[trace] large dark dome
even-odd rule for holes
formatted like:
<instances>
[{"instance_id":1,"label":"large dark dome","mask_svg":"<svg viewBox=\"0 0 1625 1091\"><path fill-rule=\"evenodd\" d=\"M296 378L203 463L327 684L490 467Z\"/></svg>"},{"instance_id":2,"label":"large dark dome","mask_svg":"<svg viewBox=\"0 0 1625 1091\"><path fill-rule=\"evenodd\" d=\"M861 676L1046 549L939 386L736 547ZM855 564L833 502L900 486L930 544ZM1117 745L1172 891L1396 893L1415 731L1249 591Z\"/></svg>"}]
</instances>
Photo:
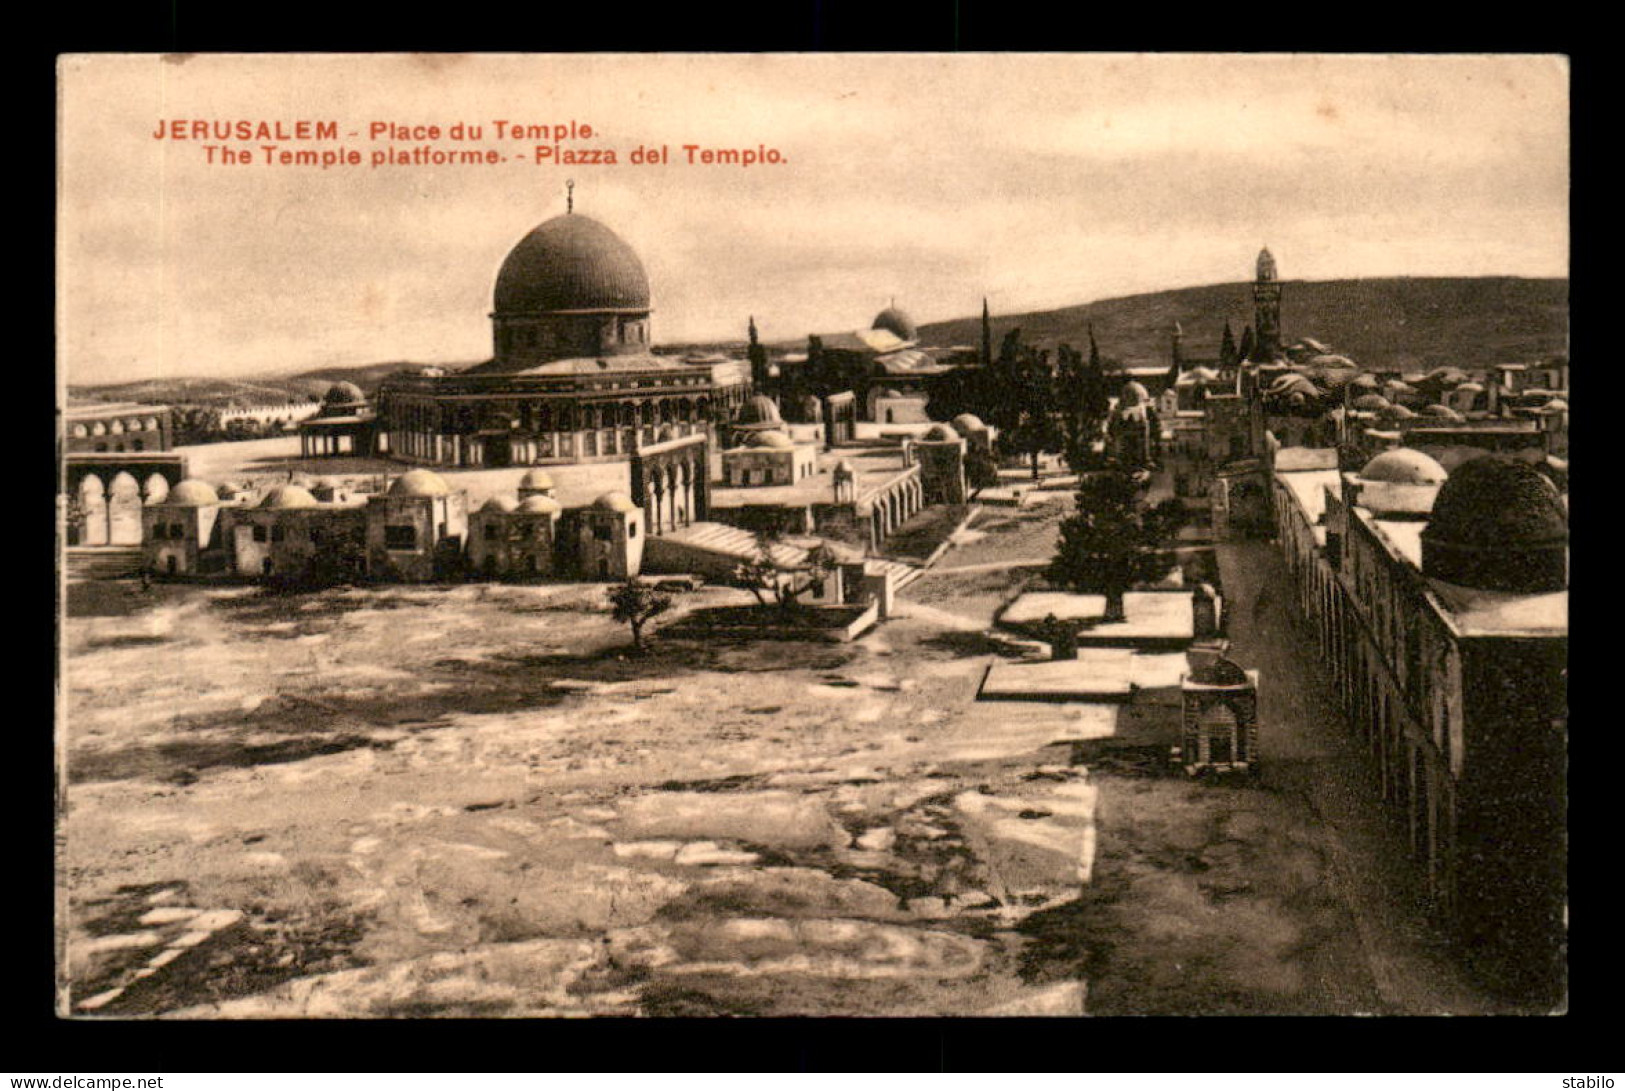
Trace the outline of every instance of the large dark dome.
<instances>
[{"instance_id":1,"label":"large dark dome","mask_svg":"<svg viewBox=\"0 0 1625 1091\"><path fill-rule=\"evenodd\" d=\"M903 341L914 341L918 339L918 330L912 319L902 310L893 306L887 308L878 314L871 325L871 329L889 331Z\"/></svg>"},{"instance_id":2,"label":"large dark dome","mask_svg":"<svg viewBox=\"0 0 1625 1091\"><path fill-rule=\"evenodd\" d=\"M1439 489L1428 524L1422 532L1424 574L1435 578L1470 587L1526 593L1561 590L1567 585L1568 518L1556 487L1530 463L1486 455L1460 464Z\"/></svg>"},{"instance_id":3,"label":"large dark dome","mask_svg":"<svg viewBox=\"0 0 1625 1091\"><path fill-rule=\"evenodd\" d=\"M650 288L644 267L631 247L607 227L588 217L574 213L554 217L532 230L509 253L498 274L493 295L496 314L517 314L560 311L646 311L650 309Z\"/></svg>"}]
</instances>

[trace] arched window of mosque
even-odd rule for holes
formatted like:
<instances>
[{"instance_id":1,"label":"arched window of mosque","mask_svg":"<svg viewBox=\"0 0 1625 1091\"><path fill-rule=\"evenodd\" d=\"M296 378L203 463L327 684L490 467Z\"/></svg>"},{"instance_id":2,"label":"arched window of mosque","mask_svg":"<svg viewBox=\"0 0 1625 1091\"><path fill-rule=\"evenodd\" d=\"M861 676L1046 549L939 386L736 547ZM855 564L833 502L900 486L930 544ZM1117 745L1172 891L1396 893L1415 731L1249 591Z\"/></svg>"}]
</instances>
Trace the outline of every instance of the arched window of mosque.
<instances>
[{"instance_id":1,"label":"arched window of mosque","mask_svg":"<svg viewBox=\"0 0 1625 1091\"><path fill-rule=\"evenodd\" d=\"M149 417L144 420L144 429L148 431L155 431L159 430L159 424L156 418Z\"/></svg>"},{"instance_id":2,"label":"arched window of mosque","mask_svg":"<svg viewBox=\"0 0 1625 1091\"><path fill-rule=\"evenodd\" d=\"M90 432L94 436L102 436L108 433L105 424L100 421L96 421L91 426Z\"/></svg>"},{"instance_id":3,"label":"arched window of mosque","mask_svg":"<svg viewBox=\"0 0 1625 1091\"><path fill-rule=\"evenodd\" d=\"M71 430L71 434L77 438L82 438L88 436L89 432L85 425L81 424L75 424Z\"/></svg>"}]
</instances>

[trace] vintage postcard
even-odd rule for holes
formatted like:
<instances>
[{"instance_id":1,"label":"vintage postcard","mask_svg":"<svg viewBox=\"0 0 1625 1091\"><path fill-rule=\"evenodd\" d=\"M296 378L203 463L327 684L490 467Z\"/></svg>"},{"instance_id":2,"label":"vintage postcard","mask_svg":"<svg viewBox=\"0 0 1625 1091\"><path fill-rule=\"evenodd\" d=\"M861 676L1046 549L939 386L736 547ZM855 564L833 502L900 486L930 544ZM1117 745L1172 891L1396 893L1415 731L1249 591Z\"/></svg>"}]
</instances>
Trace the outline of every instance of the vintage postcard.
<instances>
[{"instance_id":1,"label":"vintage postcard","mask_svg":"<svg viewBox=\"0 0 1625 1091\"><path fill-rule=\"evenodd\" d=\"M202 55L64 55L58 66L58 1014L75 1019L1542 1014L1566 1010L1569 69L1564 57L1214 54Z\"/></svg>"}]
</instances>

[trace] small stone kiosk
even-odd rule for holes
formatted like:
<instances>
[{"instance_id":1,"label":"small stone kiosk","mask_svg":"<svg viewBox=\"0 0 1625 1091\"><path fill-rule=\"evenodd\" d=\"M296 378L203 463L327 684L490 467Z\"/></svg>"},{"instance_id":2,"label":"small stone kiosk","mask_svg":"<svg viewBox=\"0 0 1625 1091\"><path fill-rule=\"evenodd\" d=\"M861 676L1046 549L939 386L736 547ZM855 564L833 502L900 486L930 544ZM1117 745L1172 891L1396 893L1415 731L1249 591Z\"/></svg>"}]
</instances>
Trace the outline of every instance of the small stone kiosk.
<instances>
[{"instance_id":1,"label":"small stone kiosk","mask_svg":"<svg viewBox=\"0 0 1625 1091\"><path fill-rule=\"evenodd\" d=\"M1188 774L1195 775L1204 770L1243 771L1255 769L1257 761L1257 697L1259 674L1257 670L1245 670L1222 654L1207 665L1192 670L1181 677L1182 711L1182 744L1180 760Z\"/></svg>"}]
</instances>

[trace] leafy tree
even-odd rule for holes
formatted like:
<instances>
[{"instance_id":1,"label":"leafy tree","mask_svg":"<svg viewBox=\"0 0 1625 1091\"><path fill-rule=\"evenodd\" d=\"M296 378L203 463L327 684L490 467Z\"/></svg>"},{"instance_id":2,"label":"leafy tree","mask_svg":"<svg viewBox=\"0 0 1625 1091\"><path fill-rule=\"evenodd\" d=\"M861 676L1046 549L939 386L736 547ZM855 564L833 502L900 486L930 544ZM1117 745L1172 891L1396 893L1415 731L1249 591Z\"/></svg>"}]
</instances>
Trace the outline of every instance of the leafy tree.
<instances>
[{"instance_id":1,"label":"leafy tree","mask_svg":"<svg viewBox=\"0 0 1625 1091\"><path fill-rule=\"evenodd\" d=\"M929 408L932 419L947 421L963 413L969 413L983 419L989 419L998 395L989 379L990 369L982 367L958 367L939 378L931 388Z\"/></svg>"},{"instance_id":2,"label":"leafy tree","mask_svg":"<svg viewBox=\"0 0 1625 1091\"><path fill-rule=\"evenodd\" d=\"M1091 330L1091 358L1087 363L1081 353L1064 344L1058 350L1059 361L1055 402L1059 412L1063 454L1072 472L1081 473L1093 466L1095 456L1092 448L1111 409L1106 380L1100 366L1098 349L1094 344Z\"/></svg>"},{"instance_id":3,"label":"leafy tree","mask_svg":"<svg viewBox=\"0 0 1625 1091\"><path fill-rule=\"evenodd\" d=\"M972 491L972 499L984 488L995 486L999 483L997 464L989 451L975 444L968 444L965 459L965 468L967 483Z\"/></svg>"},{"instance_id":4,"label":"leafy tree","mask_svg":"<svg viewBox=\"0 0 1625 1091\"><path fill-rule=\"evenodd\" d=\"M979 362L983 367L990 367L993 361L991 348L992 336L990 314L987 301L984 296L981 332L981 346Z\"/></svg>"},{"instance_id":5,"label":"leafy tree","mask_svg":"<svg viewBox=\"0 0 1625 1091\"><path fill-rule=\"evenodd\" d=\"M1055 414L1056 382L1049 355L1021 342L1019 327L1005 336L998 358L988 377L991 388L999 393L990 403L987 416L1000 433L999 441L1004 450L1016 455L1030 458L1033 479L1039 478L1039 456L1061 450L1062 438Z\"/></svg>"},{"instance_id":6,"label":"leafy tree","mask_svg":"<svg viewBox=\"0 0 1625 1091\"><path fill-rule=\"evenodd\" d=\"M807 560L796 570L807 577L804 581L783 578L785 570L774 556L774 551L781 541L781 535L774 530L762 529L756 532L754 557L735 566L734 578L753 593L759 605L767 605L766 593L771 593L780 608L786 610L793 608L801 596L813 586L826 580L835 570L838 560L829 548L821 544L808 551Z\"/></svg>"},{"instance_id":7,"label":"leafy tree","mask_svg":"<svg viewBox=\"0 0 1625 1091\"><path fill-rule=\"evenodd\" d=\"M1244 328L1238 352L1238 362L1250 360L1257 346L1253 328L1249 325Z\"/></svg>"},{"instance_id":8,"label":"leafy tree","mask_svg":"<svg viewBox=\"0 0 1625 1091\"><path fill-rule=\"evenodd\" d=\"M629 625L632 633L634 650L639 653L644 652L643 631L644 625L653 618L669 610L673 603L672 596L658 590L651 584L635 576L629 576L624 582L610 592L609 597L612 608L612 616L616 622Z\"/></svg>"},{"instance_id":9,"label":"leafy tree","mask_svg":"<svg viewBox=\"0 0 1625 1091\"><path fill-rule=\"evenodd\" d=\"M1062 522L1057 552L1045 575L1053 583L1075 593L1103 594L1107 601L1105 621L1124 621L1124 594L1137 584L1161 578L1173 564L1174 554L1166 545L1186 519L1183 507L1177 500L1167 500L1148 511L1141 502L1139 486L1130 474L1114 469L1083 476L1076 497L1076 513Z\"/></svg>"}]
</instances>

